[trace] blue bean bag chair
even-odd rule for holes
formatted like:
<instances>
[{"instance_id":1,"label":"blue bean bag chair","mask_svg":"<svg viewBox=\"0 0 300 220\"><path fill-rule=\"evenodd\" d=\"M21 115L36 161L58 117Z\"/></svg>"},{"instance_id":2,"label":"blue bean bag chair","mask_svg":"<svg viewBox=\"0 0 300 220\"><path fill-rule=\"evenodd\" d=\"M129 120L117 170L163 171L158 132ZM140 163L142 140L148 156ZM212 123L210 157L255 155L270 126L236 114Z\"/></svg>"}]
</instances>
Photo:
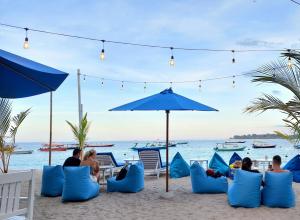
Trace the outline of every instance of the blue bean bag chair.
<instances>
[{"instance_id":1,"label":"blue bean bag chair","mask_svg":"<svg viewBox=\"0 0 300 220\"><path fill-rule=\"evenodd\" d=\"M131 193L135 193L140 191L143 190L144 186L144 168L143 163L139 162L138 163L131 165L130 166L125 178L121 180L116 181L116 177L109 178L107 181L107 192L118 192Z\"/></svg>"},{"instance_id":2,"label":"blue bean bag chair","mask_svg":"<svg viewBox=\"0 0 300 220\"><path fill-rule=\"evenodd\" d=\"M285 169L291 171L293 174L293 181L299 183L300 183L300 156L299 154L297 155L293 158L285 165L283 169Z\"/></svg>"},{"instance_id":3,"label":"blue bean bag chair","mask_svg":"<svg viewBox=\"0 0 300 220\"><path fill-rule=\"evenodd\" d=\"M227 176L229 173L229 169L230 171L229 167L219 154L215 153L214 154L211 160L210 159L209 168L210 168L221 173L222 175Z\"/></svg>"},{"instance_id":4,"label":"blue bean bag chair","mask_svg":"<svg viewBox=\"0 0 300 220\"><path fill-rule=\"evenodd\" d=\"M234 161L242 161L242 158L235 152L234 152L229 161L229 165L233 164L234 163L236 162Z\"/></svg>"},{"instance_id":5,"label":"blue bean bag chair","mask_svg":"<svg viewBox=\"0 0 300 220\"><path fill-rule=\"evenodd\" d=\"M178 178L185 177L190 175L190 167L186 161L183 158L179 152L178 151L172 160L170 167L170 177L173 178Z\"/></svg>"},{"instance_id":6,"label":"blue bean bag chair","mask_svg":"<svg viewBox=\"0 0 300 220\"><path fill-rule=\"evenodd\" d=\"M63 188L62 199L63 202L72 201L84 201L95 197L99 195L99 193L100 187L98 183L93 181L90 176L90 167L88 166L80 166L78 167L65 167L64 169L65 179L65 183Z\"/></svg>"},{"instance_id":7,"label":"blue bean bag chair","mask_svg":"<svg viewBox=\"0 0 300 220\"><path fill-rule=\"evenodd\" d=\"M223 176L218 178L215 178L208 176L202 166L200 166L198 162L194 162L190 168L191 181L193 194L194 193L226 193L228 189L228 185L227 178Z\"/></svg>"},{"instance_id":8,"label":"blue bean bag chair","mask_svg":"<svg viewBox=\"0 0 300 220\"><path fill-rule=\"evenodd\" d=\"M273 172L266 172L265 175L265 185L262 191L262 204L269 207L289 208L295 206L295 195L292 186L293 176L291 172L283 172L279 173Z\"/></svg>"},{"instance_id":9,"label":"blue bean bag chair","mask_svg":"<svg viewBox=\"0 0 300 220\"><path fill-rule=\"evenodd\" d=\"M261 193L260 189L262 180L262 174L260 173L255 173L242 170L236 170L233 182L229 187L228 192L228 200L230 205L236 207L241 207L252 208L259 207L261 202Z\"/></svg>"},{"instance_id":10,"label":"blue bean bag chair","mask_svg":"<svg viewBox=\"0 0 300 220\"><path fill-rule=\"evenodd\" d=\"M44 196L52 197L61 196L62 194L64 182L64 174L62 166L58 165L56 166L44 166L43 169L42 180L41 195Z\"/></svg>"}]
</instances>

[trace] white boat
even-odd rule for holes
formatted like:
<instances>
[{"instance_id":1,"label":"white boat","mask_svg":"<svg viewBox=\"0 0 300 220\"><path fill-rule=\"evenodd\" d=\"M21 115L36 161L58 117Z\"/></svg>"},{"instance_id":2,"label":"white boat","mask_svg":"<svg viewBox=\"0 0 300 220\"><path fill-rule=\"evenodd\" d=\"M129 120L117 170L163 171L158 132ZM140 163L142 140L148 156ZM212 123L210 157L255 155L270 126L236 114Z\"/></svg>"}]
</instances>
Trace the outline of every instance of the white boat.
<instances>
[{"instance_id":1,"label":"white boat","mask_svg":"<svg viewBox=\"0 0 300 220\"><path fill-rule=\"evenodd\" d=\"M15 150L17 151L13 151L12 154L32 154L33 152L33 150Z\"/></svg>"},{"instance_id":2,"label":"white boat","mask_svg":"<svg viewBox=\"0 0 300 220\"><path fill-rule=\"evenodd\" d=\"M213 149L216 151L242 151L247 147L245 146L239 146L238 144L222 143L217 143L215 148Z\"/></svg>"},{"instance_id":3,"label":"white boat","mask_svg":"<svg viewBox=\"0 0 300 220\"><path fill-rule=\"evenodd\" d=\"M253 148L275 148L276 146L276 144L270 144L265 142L259 141L254 141L253 144Z\"/></svg>"}]
</instances>

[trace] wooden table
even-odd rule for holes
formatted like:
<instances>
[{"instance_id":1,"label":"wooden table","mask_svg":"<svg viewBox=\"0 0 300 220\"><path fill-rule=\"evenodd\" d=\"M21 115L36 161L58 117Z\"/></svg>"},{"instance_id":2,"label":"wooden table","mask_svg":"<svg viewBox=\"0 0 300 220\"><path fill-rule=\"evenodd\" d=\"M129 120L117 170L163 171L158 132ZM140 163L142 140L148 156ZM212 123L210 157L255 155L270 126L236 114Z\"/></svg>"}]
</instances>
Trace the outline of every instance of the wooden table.
<instances>
[{"instance_id":1,"label":"wooden table","mask_svg":"<svg viewBox=\"0 0 300 220\"><path fill-rule=\"evenodd\" d=\"M132 164L140 161L140 159L136 159L132 158L134 159L127 159L123 160L125 161L125 164Z\"/></svg>"},{"instance_id":2,"label":"wooden table","mask_svg":"<svg viewBox=\"0 0 300 220\"><path fill-rule=\"evenodd\" d=\"M266 171L267 170L269 165L272 165L272 159L256 159L252 160L254 168L255 167L260 167L262 164L263 171Z\"/></svg>"},{"instance_id":3,"label":"wooden table","mask_svg":"<svg viewBox=\"0 0 300 220\"><path fill-rule=\"evenodd\" d=\"M100 165L99 169L101 174L102 171L102 177L103 181L102 183L99 179L99 183L100 185L104 185L108 184L106 182L105 175L105 171L109 170L110 172L110 176L113 176L113 170L114 166L112 165L102 165L102 166Z\"/></svg>"},{"instance_id":4,"label":"wooden table","mask_svg":"<svg viewBox=\"0 0 300 220\"><path fill-rule=\"evenodd\" d=\"M206 167L207 170L208 168L208 160L207 159L203 159L199 158L201 159L190 159L190 165L191 165L195 162L199 162L203 167L203 163L205 163Z\"/></svg>"}]
</instances>

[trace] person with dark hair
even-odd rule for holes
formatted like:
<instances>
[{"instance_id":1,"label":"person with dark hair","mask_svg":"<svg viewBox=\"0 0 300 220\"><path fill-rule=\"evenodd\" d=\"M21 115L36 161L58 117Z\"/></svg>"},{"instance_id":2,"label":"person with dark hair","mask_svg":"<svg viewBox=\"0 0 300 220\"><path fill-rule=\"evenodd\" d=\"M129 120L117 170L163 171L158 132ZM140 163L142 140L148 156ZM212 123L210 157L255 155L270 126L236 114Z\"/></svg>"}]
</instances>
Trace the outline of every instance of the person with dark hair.
<instances>
[{"instance_id":1,"label":"person with dark hair","mask_svg":"<svg viewBox=\"0 0 300 220\"><path fill-rule=\"evenodd\" d=\"M248 171L250 172L259 173L259 171L251 168L252 166L252 161L249 157L245 157L244 159L243 157L242 164L242 170Z\"/></svg>"},{"instance_id":2,"label":"person with dark hair","mask_svg":"<svg viewBox=\"0 0 300 220\"><path fill-rule=\"evenodd\" d=\"M63 165L63 167L70 166L79 166L81 162L80 158L79 160L82 150L78 148L75 148L73 151L73 156L66 159Z\"/></svg>"},{"instance_id":3,"label":"person with dark hair","mask_svg":"<svg viewBox=\"0 0 300 220\"><path fill-rule=\"evenodd\" d=\"M286 170L281 169L281 157L279 155L275 155L273 158L272 163L272 169L271 167L270 171L277 172L286 172Z\"/></svg>"}]
</instances>

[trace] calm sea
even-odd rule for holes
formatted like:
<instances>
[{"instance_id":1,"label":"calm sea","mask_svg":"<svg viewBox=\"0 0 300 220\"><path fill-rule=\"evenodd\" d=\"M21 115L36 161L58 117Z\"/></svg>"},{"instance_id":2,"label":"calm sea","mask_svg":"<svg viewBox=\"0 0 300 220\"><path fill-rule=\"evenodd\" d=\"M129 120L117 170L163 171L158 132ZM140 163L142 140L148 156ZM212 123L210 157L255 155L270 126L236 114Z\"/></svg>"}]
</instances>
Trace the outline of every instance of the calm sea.
<instances>
[{"instance_id":1,"label":"calm sea","mask_svg":"<svg viewBox=\"0 0 300 220\"><path fill-rule=\"evenodd\" d=\"M281 156L284 163L285 163L294 156L300 153L300 150L295 149L292 144L284 140L278 139L272 140L262 140L268 143L277 144L276 148L270 149L253 149L252 146L253 140L246 140L245 146L248 147L243 151L239 151L238 154L242 157L248 156L252 159L262 159L266 157L270 158L277 154ZM16 155L12 155L10 165L10 169L28 169L32 168L37 169L42 169L43 165L48 165L48 152L42 152L38 150L42 145L42 143L18 143L17 146L18 150L34 150L33 154ZM194 141L188 141L188 145L178 145L175 147L170 148L170 162L176 152L180 152L184 159L189 163L190 159L200 158L203 159L210 159L215 152L213 149L217 144L226 140L201 140L197 141L193 140ZM116 145L114 147L104 148L94 148L98 152L111 152L116 156L117 161L124 162L124 159L138 158L137 152L132 150L131 147L133 147L135 142L131 141L127 141L125 142L108 142ZM52 165L61 165L67 157L71 156L73 150L68 150L64 152L52 152ZM233 152L219 152L219 153L227 163L228 162ZM161 150L162 160L165 161L165 150ZM148 142L138 142L140 147L144 146Z\"/></svg>"}]
</instances>

